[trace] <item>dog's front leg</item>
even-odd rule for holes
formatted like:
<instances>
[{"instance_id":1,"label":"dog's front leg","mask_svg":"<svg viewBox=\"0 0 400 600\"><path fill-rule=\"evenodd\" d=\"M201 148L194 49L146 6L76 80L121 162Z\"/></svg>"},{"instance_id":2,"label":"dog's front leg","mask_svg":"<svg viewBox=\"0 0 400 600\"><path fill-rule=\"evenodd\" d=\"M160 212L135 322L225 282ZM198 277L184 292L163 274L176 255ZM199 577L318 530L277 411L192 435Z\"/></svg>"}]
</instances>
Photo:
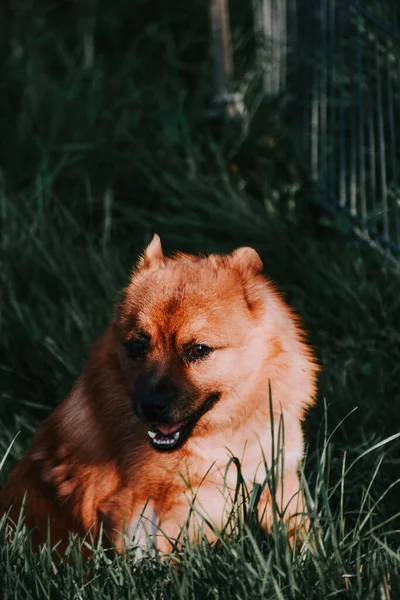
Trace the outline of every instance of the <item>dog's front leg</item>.
<instances>
[{"instance_id":1,"label":"dog's front leg","mask_svg":"<svg viewBox=\"0 0 400 600\"><path fill-rule=\"evenodd\" d=\"M135 514L127 525L124 532L125 547L136 547L136 558L138 559L149 553L153 553L158 547L158 543L159 533L158 529L159 523L159 516L157 512L153 501L149 499L139 514Z\"/></svg>"},{"instance_id":2,"label":"dog's front leg","mask_svg":"<svg viewBox=\"0 0 400 600\"><path fill-rule=\"evenodd\" d=\"M182 543L183 531L188 520L189 512L187 503L174 505L161 519L155 504L151 498L150 498L143 507L135 510L131 518L126 521L120 529L114 526L114 533L113 537L114 543L118 551L122 552L130 548L136 548L136 558L139 559L148 554L158 551L162 554L172 553ZM192 542L195 537L195 527L189 524L189 537ZM113 520L115 521L115 514Z\"/></svg>"},{"instance_id":3,"label":"dog's front leg","mask_svg":"<svg viewBox=\"0 0 400 600\"><path fill-rule=\"evenodd\" d=\"M132 494L130 490L125 490L125 495L122 491L102 504L100 514L100 519L108 536L110 537L118 552L124 552L129 549L136 548L136 558L139 559L148 554L154 552L158 545L158 533L159 518L153 499L149 498L145 501L132 503Z\"/></svg>"},{"instance_id":4,"label":"dog's front leg","mask_svg":"<svg viewBox=\"0 0 400 600\"><path fill-rule=\"evenodd\" d=\"M275 493L273 498L271 489L267 486L262 493L259 504L259 517L263 528L270 533L275 520L287 522L289 541L291 545L295 544L304 539L306 533L309 527L309 519L306 513L306 504L304 494L300 488L300 483L297 471L293 471L285 474L283 480L281 478L277 483Z\"/></svg>"},{"instance_id":5,"label":"dog's front leg","mask_svg":"<svg viewBox=\"0 0 400 600\"><path fill-rule=\"evenodd\" d=\"M218 532L226 521L227 514L226 503L223 496L214 485L203 485L194 493L182 493L182 498L165 512L161 513L158 536L158 547L161 552L170 552L179 548L184 540L190 543L199 543L204 536L210 544L218 541Z\"/></svg>"}]
</instances>

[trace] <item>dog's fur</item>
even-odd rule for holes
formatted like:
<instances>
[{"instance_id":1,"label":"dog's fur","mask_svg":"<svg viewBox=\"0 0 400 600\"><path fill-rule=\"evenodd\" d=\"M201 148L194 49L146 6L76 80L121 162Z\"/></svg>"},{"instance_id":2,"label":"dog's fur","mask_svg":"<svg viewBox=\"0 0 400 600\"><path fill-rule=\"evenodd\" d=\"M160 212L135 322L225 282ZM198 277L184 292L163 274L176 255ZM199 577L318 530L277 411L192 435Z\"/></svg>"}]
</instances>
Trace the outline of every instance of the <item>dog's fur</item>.
<instances>
[{"instance_id":1,"label":"dog's fur","mask_svg":"<svg viewBox=\"0 0 400 600\"><path fill-rule=\"evenodd\" d=\"M294 515L303 509L303 499L297 494L299 487L298 467L304 452L301 420L315 398L317 367L297 319L279 296L273 285L261 275L262 263L257 253L251 248L240 248L229 255L201 257L179 254L171 258L164 257L158 235L154 237L137 266L117 308L111 324L93 346L88 363L66 400L44 421L26 454L11 475L0 496L0 515L11 506L10 519L16 520L25 494L25 518L27 526L34 526L35 544L46 539L50 517L52 541L67 540L69 531L83 535L90 529L96 537L102 524L119 549L133 542L143 544L148 534L163 552L171 548L166 536L156 534L161 531L174 540L189 516L190 492L196 495L196 506L217 527L222 527L228 509L221 489L235 488L236 480L234 470L224 471L231 455L239 458L244 479L249 488L265 479L264 455L267 464L271 463L271 432L270 389L276 431L282 413L284 419L285 449L283 487L277 495L285 519L292 519L291 533L296 529L298 522ZM163 429L189 423L185 430L189 438L179 447L166 452L155 448L147 433L158 417L149 422L152 409L162 412ZM271 528L272 506L269 489L265 488L261 499L262 521L266 531ZM192 519L188 530L193 541L198 533L196 519ZM205 529L206 536L212 541L216 537L210 528ZM206 346L211 350L207 356L197 356ZM161 398L162 408L153 405Z\"/></svg>"}]
</instances>

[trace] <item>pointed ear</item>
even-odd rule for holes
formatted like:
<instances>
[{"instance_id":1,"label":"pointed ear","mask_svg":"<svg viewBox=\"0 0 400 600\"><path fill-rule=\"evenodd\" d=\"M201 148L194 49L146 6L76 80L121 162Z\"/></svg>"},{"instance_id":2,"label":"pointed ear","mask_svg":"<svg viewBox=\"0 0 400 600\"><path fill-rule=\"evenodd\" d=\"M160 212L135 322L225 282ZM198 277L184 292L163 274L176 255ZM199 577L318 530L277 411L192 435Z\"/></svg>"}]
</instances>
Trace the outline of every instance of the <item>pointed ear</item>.
<instances>
[{"instance_id":1,"label":"pointed ear","mask_svg":"<svg viewBox=\"0 0 400 600\"><path fill-rule=\"evenodd\" d=\"M163 267L165 263L165 258L163 254L160 237L155 233L152 240L145 250L143 256L139 260L137 264L137 270L146 270L153 271Z\"/></svg>"},{"instance_id":2,"label":"pointed ear","mask_svg":"<svg viewBox=\"0 0 400 600\"><path fill-rule=\"evenodd\" d=\"M243 274L254 275L260 274L263 268L263 264L259 255L253 248L247 247L241 247L232 252L231 256L234 263L240 270Z\"/></svg>"},{"instance_id":3,"label":"pointed ear","mask_svg":"<svg viewBox=\"0 0 400 600\"><path fill-rule=\"evenodd\" d=\"M259 308L261 309L264 303L264 290L265 286L261 280L257 276L261 274L263 266L261 259L257 252L253 249L249 247L242 247L232 252L231 257L234 266L239 271L243 284L244 296L249 310L253 313Z\"/></svg>"}]
</instances>

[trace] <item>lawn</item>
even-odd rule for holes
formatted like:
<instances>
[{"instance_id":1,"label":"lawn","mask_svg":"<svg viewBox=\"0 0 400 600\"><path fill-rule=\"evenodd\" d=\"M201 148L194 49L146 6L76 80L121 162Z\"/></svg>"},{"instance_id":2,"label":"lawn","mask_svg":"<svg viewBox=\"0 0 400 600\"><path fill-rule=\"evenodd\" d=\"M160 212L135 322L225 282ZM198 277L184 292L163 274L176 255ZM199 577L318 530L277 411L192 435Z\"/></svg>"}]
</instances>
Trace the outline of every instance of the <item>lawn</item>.
<instances>
[{"instance_id":1,"label":"lawn","mask_svg":"<svg viewBox=\"0 0 400 600\"><path fill-rule=\"evenodd\" d=\"M400 597L399 498L398 490L400 411L400 282L387 262L354 237L344 222L318 212L304 193L304 169L292 143L290 127L272 118L276 103L264 107L239 157L226 160L229 135L219 138L204 116L210 101L210 67L207 46L207 12L202 2L184 3L100 2L94 31L85 11L75 2L43 2L39 10L28 0L0 9L1 92L0 101L1 313L0 458L18 434L0 471L1 483L25 450L40 421L63 399L83 367L90 345L108 321L120 288L126 283L130 268L155 230L161 237L166 251L225 252L243 244L255 247L263 259L266 274L273 279L304 321L322 367L318 403L304 422L308 446L304 483L308 490L313 537L298 554L290 550L279 530L264 540L252 526L238 522L232 541L217 548L185 546L178 567L148 556L133 569L132 557L109 558L100 545L87 565L83 565L78 545L71 545L69 558L54 562L47 546L34 556L23 529L12 543L0 546L0 586L2 599L141 598L308 598L396 599ZM251 50L239 27L234 29L240 77L250 100L253 93ZM249 17L233 1L233 24ZM288 200L288 186L300 191Z\"/></svg>"}]
</instances>

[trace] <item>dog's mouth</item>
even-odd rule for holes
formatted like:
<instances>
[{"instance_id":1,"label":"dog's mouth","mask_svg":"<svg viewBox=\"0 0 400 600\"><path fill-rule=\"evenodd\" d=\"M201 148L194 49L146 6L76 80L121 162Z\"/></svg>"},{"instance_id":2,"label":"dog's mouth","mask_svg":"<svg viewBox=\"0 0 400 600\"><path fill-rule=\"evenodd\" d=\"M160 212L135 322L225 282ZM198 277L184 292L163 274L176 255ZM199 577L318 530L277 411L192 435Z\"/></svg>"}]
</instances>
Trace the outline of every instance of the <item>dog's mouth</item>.
<instances>
[{"instance_id":1,"label":"dog's mouth","mask_svg":"<svg viewBox=\"0 0 400 600\"><path fill-rule=\"evenodd\" d=\"M165 451L174 450L183 445L190 436L198 420L216 404L220 397L220 393L212 393L207 399L201 408L192 415L188 420L172 425L156 423L152 425L148 431L152 446L158 450Z\"/></svg>"},{"instance_id":2,"label":"dog's mouth","mask_svg":"<svg viewBox=\"0 0 400 600\"><path fill-rule=\"evenodd\" d=\"M189 434L188 427L183 423L179 423L175 425L170 425L160 424L154 425L148 430L148 434L151 440L152 445L159 450L171 450L176 448L183 444L186 440Z\"/></svg>"}]
</instances>

